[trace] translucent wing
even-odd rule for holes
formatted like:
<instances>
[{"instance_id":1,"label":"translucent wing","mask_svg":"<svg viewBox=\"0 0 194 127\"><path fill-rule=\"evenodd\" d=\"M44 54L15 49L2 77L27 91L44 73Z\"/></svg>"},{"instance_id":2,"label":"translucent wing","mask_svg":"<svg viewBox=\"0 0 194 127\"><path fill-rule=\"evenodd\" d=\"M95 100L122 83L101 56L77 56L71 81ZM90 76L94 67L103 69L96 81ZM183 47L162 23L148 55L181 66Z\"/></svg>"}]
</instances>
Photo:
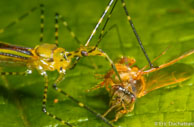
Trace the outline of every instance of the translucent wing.
<instances>
[{"instance_id":1,"label":"translucent wing","mask_svg":"<svg viewBox=\"0 0 194 127\"><path fill-rule=\"evenodd\" d=\"M159 88L171 85L175 85L176 84L184 81L190 78L194 72L194 68L191 67L191 66L183 64L175 64L171 66L149 74L147 77L146 82L145 94L156 89L160 89Z\"/></svg>"}]
</instances>

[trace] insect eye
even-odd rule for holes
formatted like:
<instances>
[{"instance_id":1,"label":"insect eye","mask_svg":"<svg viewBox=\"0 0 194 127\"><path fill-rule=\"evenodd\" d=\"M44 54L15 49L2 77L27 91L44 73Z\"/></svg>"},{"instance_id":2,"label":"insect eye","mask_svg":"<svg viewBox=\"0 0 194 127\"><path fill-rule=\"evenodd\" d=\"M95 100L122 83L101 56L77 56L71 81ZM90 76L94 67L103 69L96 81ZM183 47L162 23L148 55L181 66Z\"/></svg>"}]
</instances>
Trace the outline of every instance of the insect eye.
<instances>
[{"instance_id":1,"label":"insect eye","mask_svg":"<svg viewBox=\"0 0 194 127\"><path fill-rule=\"evenodd\" d=\"M85 51L81 51L82 56L88 56L88 53Z\"/></svg>"}]
</instances>

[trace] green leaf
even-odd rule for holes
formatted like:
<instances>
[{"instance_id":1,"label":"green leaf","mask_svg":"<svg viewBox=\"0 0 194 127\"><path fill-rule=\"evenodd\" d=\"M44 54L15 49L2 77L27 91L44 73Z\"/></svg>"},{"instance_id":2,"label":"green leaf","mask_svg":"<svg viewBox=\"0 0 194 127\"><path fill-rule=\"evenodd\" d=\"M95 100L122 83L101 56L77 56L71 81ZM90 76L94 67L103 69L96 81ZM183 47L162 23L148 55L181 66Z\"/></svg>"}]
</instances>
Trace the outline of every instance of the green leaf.
<instances>
[{"instance_id":1,"label":"green leaf","mask_svg":"<svg viewBox=\"0 0 194 127\"><path fill-rule=\"evenodd\" d=\"M134 24L146 50L151 60L156 57L169 46L170 47L166 54L159 59L155 64L159 65L179 56L185 52L189 51L194 48L193 42L194 40L194 19L193 15L194 4L193 0L181 1L183 0L164 0L160 1L152 0L134 0L130 1L125 1ZM187 122L188 124L194 121L194 87L193 85L194 79L192 74L192 78L182 83L178 84L173 87L162 88L151 92L145 96L137 100L134 111L119 119L115 124L116 126L127 127L141 127L170 126L177 126L171 124L181 124L181 122ZM35 71L33 74L25 77L17 76L8 76L1 79L0 86L0 126L7 127L54 127L61 126L59 121L53 119L45 115L41 110L44 81L42 77ZM108 2L103 0L98 1L84 0L80 1L76 0L66 1L57 0L55 1L49 0L45 1L41 1L45 4L45 25L44 42L50 43L54 43L54 13L58 12L65 17L69 25L79 39L84 44L92 31L101 14L104 10ZM86 57L80 60L77 66L72 70L68 70L66 78L60 85L61 88L74 97L98 112L102 114L109 108L109 95L105 89L100 89L88 93L87 90L98 84L102 79L95 79L95 74L105 74L111 68L106 60L100 57ZM122 7L120 0L119 0L106 30L115 24L119 27L119 31L114 28L107 33L100 44L100 48L104 51L114 60L123 55L134 57L137 64L140 68L148 64L126 19L127 19ZM58 75L57 72L49 72L49 81L50 85L48 93L48 111L54 113L61 118L77 126L83 127L92 126L98 127L107 126L103 121L99 119L93 114L78 106L68 98L60 94L53 90L51 85ZM17 24L10 28L5 30L0 36L1 41L23 46L34 47L39 44L40 28L39 10L36 11ZM2 1L0 6L1 10L0 15L1 19L0 24L0 28L2 28L35 6L39 6L39 1L9 0ZM60 24L59 33L59 45L69 51L73 51L79 47L62 24ZM179 62L194 68L193 55L184 59ZM3 71L22 71L27 68L20 67L3 67ZM95 45L100 32L99 28L90 45ZM55 98L59 99L58 103L53 102ZM119 34L122 42L123 46L120 45ZM109 116L109 120L115 116Z\"/></svg>"}]
</instances>

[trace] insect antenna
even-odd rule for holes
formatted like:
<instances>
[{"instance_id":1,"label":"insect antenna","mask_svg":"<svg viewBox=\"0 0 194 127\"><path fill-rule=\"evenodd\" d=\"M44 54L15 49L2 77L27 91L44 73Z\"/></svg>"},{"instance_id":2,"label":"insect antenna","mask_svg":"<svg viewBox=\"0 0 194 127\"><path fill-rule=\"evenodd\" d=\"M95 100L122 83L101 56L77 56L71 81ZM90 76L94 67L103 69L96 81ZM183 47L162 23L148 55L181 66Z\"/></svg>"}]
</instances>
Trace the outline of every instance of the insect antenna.
<instances>
[{"instance_id":1,"label":"insect antenna","mask_svg":"<svg viewBox=\"0 0 194 127\"><path fill-rule=\"evenodd\" d=\"M18 18L11 22L3 28L0 29L0 34L4 32L6 30L13 26L24 19L28 16L33 12L37 10L38 7L36 6L32 8L27 12L22 15Z\"/></svg>"},{"instance_id":2,"label":"insect antenna","mask_svg":"<svg viewBox=\"0 0 194 127\"><path fill-rule=\"evenodd\" d=\"M63 16L59 14L59 18L62 22L62 23L66 28L69 32L72 38L75 39L76 43L80 45L81 43L81 42L72 30L69 26L67 22Z\"/></svg>"}]
</instances>

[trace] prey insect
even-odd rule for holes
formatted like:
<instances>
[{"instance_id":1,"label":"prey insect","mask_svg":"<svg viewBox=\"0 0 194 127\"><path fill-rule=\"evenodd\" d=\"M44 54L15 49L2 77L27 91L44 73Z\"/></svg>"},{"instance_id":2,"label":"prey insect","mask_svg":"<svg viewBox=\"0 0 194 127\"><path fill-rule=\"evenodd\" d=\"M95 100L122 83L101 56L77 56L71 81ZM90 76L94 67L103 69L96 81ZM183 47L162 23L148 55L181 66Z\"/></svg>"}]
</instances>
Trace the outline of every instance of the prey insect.
<instances>
[{"instance_id":1,"label":"prey insect","mask_svg":"<svg viewBox=\"0 0 194 127\"><path fill-rule=\"evenodd\" d=\"M105 58L110 64L120 80L121 83L120 77L118 73L114 64L107 54L97 47L99 45L93 46L88 46L91 40L102 21L104 17L107 13L113 2L113 0L111 0L108 4L107 8L106 8L97 24L87 42L85 46L81 46L75 51L66 51L65 49L58 46L58 30L59 24L58 26L59 19L68 30L74 39L79 43L81 42L79 40L71 30L64 18L56 12L55 19L55 44L44 43L43 39L44 25L44 6L42 3L40 6L41 14L40 18L41 22L40 29L41 33L40 36L40 40L41 44L36 46L34 48L18 46L2 42L0 42L0 61L7 63L20 64L25 66L29 69L24 72L0 72L0 75L26 75L31 74L34 69L38 71L44 78L45 81L43 98L42 105L42 111L47 115L54 119L58 120L63 124L70 126L72 126L70 123L47 111L47 93L49 85L47 71L58 71L59 75L52 85L55 90L60 93L68 97L78 104L78 106L82 107L94 114L105 122L108 126L114 126L108 120L101 115L82 103L77 100L58 87L59 83L65 78L66 70L70 70L74 68L81 57L92 56L101 56ZM14 25L19 21L22 20L32 12L34 12L37 8L37 7L30 9L30 12L24 14L20 17L16 21L12 22L2 29L0 31L2 33L9 28Z\"/></svg>"},{"instance_id":2,"label":"prey insect","mask_svg":"<svg viewBox=\"0 0 194 127\"><path fill-rule=\"evenodd\" d=\"M146 66L141 69L134 65L136 61L134 58L124 57L120 59L115 64L121 78L122 82L122 84L119 83L118 79L113 70L111 70L106 74L103 76L104 80L97 86L94 89L102 87L105 87L108 92L110 95L110 108L105 112L103 116L107 116L113 109L116 113L115 118L111 121L115 122L121 117L128 113L133 111L136 99L141 97L154 90L167 86L182 82L189 79L191 75L191 72L176 72L165 73L162 75L158 72L162 69L163 70L169 66L171 66L176 63L176 62L193 54L194 54L194 50L192 50L174 59L155 68L148 69L146 70L147 66ZM149 80L146 78L147 74L151 74L149 73L154 73L150 79Z\"/></svg>"}]
</instances>

